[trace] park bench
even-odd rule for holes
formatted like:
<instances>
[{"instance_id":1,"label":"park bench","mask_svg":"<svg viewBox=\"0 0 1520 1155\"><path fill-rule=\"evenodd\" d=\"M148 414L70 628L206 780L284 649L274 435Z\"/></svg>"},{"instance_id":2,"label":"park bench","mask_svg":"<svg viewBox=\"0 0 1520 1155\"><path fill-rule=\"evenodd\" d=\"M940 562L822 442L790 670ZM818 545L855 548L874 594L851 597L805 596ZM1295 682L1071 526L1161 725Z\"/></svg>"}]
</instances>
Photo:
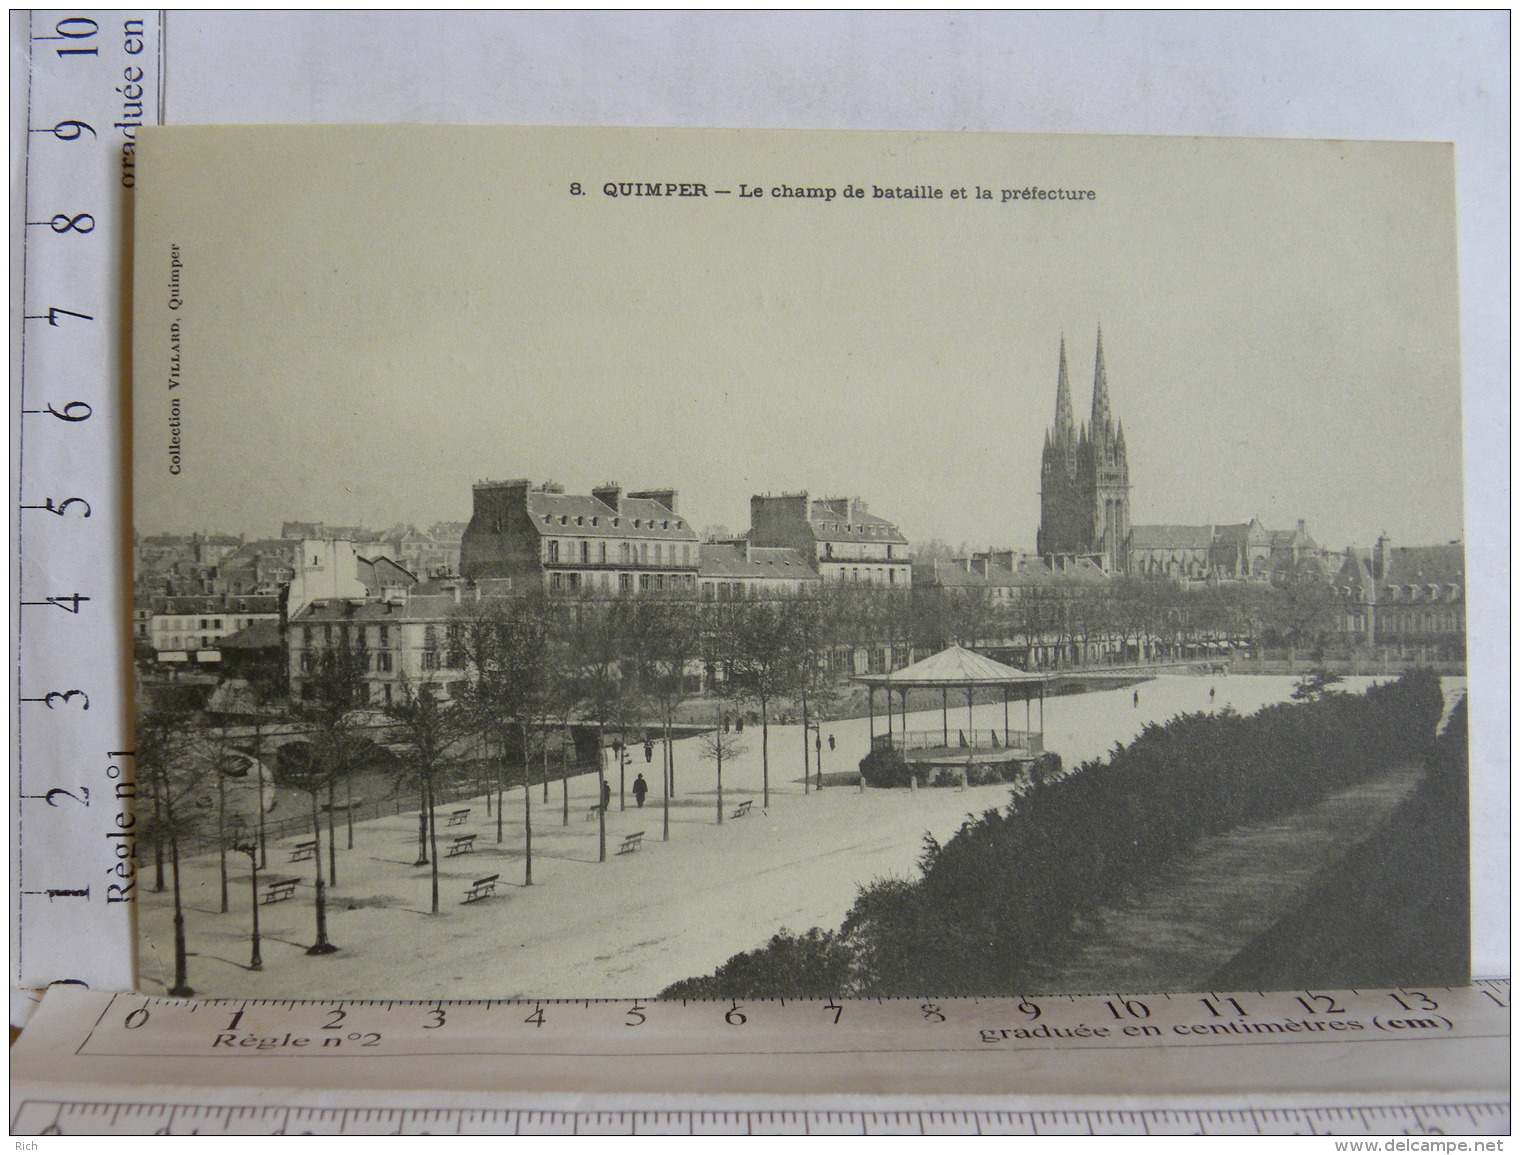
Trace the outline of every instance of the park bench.
<instances>
[{"instance_id":1,"label":"park bench","mask_svg":"<svg viewBox=\"0 0 1520 1155\"><path fill-rule=\"evenodd\" d=\"M447 852L450 857L472 852L477 835L461 835L455 837Z\"/></svg>"},{"instance_id":2,"label":"park bench","mask_svg":"<svg viewBox=\"0 0 1520 1155\"><path fill-rule=\"evenodd\" d=\"M455 826L464 824L467 820L470 813L470 808L463 808L451 812L446 823L447 826Z\"/></svg>"},{"instance_id":3,"label":"park bench","mask_svg":"<svg viewBox=\"0 0 1520 1155\"><path fill-rule=\"evenodd\" d=\"M602 809L601 804L594 804L586 811L585 821L591 821L596 820Z\"/></svg>"},{"instance_id":4,"label":"park bench","mask_svg":"<svg viewBox=\"0 0 1520 1155\"><path fill-rule=\"evenodd\" d=\"M744 817L749 815L751 810L753 800L745 800L736 807L730 818L736 819Z\"/></svg>"},{"instance_id":5,"label":"park bench","mask_svg":"<svg viewBox=\"0 0 1520 1155\"><path fill-rule=\"evenodd\" d=\"M618 849L617 853L620 854L637 851L641 848L641 844L644 832L640 831L626 835Z\"/></svg>"},{"instance_id":6,"label":"park bench","mask_svg":"<svg viewBox=\"0 0 1520 1155\"><path fill-rule=\"evenodd\" d=\"M293 896L296 887L301 880L297 877L281 877L268 880L261 904L267 905L289 899Z\"/></svg>"},{"instance_id":7,"label":"park bench","mask_svg":"<svg viewBox=\"0 0 1520 1155\"><path fill-rule=\"evenodd\" d=\"M296 844L291 849L290 862L306 861L315 857L317 846L316 839Z\"/></svg>"},{"instance_id":8,"label":"park bench","mask_svg":"<svg viewBox=\"0 0 1520 1155\"><path fill-rule=\"evenodd\" d=\"M461 904L467 904L493 895L500 874L494 874L487 877L475 880L465 891L465 896Z\"/></svg>"}]
</instances>

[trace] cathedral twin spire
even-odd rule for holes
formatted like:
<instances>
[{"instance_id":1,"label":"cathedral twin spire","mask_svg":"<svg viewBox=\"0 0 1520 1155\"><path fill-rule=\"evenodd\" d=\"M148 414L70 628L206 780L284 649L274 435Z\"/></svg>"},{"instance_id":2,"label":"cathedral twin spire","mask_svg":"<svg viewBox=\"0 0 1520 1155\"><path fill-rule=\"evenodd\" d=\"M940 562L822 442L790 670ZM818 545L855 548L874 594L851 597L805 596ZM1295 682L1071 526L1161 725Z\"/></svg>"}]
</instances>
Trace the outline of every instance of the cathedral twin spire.
<instances>
[{"instance_id":1,"label":"cathedral twin spire","mask_svg":"<svg viewBox=\"0 0 1520 1155\"><path fill-rule=\"evenodd\" d=\"M1055 422L1053 440L1056 445L1074 454L1077 441L1070 392L1066 347L1063 334L1061 339L1060 348Z\"/></svg>"},{"instance_id":2,"label":"cathedral twin spire","mask_svg":"<svg viewBox=\"0 0 1520 1155\"><path fill-rule=\"evenodd\" d=\"M1124 566L1123 541L1128 531L1128 481L1127 454L1122 424L1113 420L1100 326L1097 339L1090 420L1078 427L1074 419L1067 353L1063 334L1060 345L1055 422L1046 434L1042 463L1042 514L1037 549L1041 555L1100 555L1109 569Z\"/></svg>"},{"instance_id":3,"label":"cathedral twin spire","mask_svg":"<svg viewBox=\"0 0 1520 1155\"><path fill-rule=\"evenodd\" d=\"M1079 456L1085 452L1095 452L1101 457L1111 457L1116 450L1121 454L1124 442L1122 422L1116 426L1112 418L1101 330L1100 325L1097 336L1094 381L1090 420L1079 428L1075 424L1071 393L1067 353L1063 334L1060 344L1057 391L1054 424L1047 436L1045 454L1047 466L1059 463L1068 475L1073 475Z\"/></svg>"}]
</instances>

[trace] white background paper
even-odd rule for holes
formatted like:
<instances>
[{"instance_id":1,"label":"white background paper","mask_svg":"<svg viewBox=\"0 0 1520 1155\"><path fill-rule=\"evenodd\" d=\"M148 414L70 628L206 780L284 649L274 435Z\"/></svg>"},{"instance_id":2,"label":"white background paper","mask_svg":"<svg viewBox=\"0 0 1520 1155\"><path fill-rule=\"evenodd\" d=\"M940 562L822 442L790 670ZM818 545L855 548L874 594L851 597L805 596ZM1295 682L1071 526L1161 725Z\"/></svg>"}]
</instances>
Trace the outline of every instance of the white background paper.
<instances>
[{"instance_id":1,"label":"white background paper","mask_svg":"<svg viewBox=\"0 0 1520 1155\"><path fill-rule=\"evenodd\" d=\"M1475 974L1508 974L1509 487L1508 483L1509 19L1508 13L634 13L169 13L165 20L165 123L441 123L895 129L954 131L1274 136L1455 141L1457 155L1463 325L1468 581L1475 832Z\"/></svg>"}]
</instances>

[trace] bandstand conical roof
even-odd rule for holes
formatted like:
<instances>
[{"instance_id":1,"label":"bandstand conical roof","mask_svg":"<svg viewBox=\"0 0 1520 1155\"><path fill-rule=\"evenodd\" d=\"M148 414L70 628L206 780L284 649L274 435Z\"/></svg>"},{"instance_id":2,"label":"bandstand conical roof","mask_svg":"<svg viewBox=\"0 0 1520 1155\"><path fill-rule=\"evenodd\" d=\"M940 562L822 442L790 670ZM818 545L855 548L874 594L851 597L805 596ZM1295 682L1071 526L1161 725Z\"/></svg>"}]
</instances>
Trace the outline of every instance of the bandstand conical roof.
<instances>
[{"instance_id":1,"label":"bandstand conical roof","mask_svg":"<svg viewBox=\"0 0 1520 1155\"><path fill-rule=\"evenodd\" d=\"M1048 680L1046 676L1020 670L955 645L890 674L856 676L857 682L901 688L918 687L965 687L1044 683Z\"/></svg>"}]
</instances>

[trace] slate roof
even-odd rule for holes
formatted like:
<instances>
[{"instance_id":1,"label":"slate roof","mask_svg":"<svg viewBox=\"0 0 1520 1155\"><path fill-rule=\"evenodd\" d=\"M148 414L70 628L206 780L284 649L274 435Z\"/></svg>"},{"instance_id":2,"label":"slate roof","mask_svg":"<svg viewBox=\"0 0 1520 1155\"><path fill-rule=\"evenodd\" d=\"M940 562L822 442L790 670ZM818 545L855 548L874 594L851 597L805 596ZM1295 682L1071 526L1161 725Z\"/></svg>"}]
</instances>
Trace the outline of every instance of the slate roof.
<instances>
[{"instance_id":1,"label":"slate roof","mask_svg":"<svg viewBox=\"0 0 1520 1155\"><path fill-rule=\"evenodd\" d=\"M282 644L281 632L277 622L257 622L217 641L218 648L248 651L279 649Z\"/></svg>"},{"instance_id":2,"label":"slate roof","mask_svg":"<svg viewBox=\"0 0 1520 1155\"><path fill-rule=\"evenodd\" d=\"M399 586L412 587L417 583L416 576L390 559L383 557L368 559L360 557L357 561L357 577L370 593L378 594L382 588Z\"/></svg>"},{"instance_id":3,"label":"slate roof","mask_svg":"<svg viewBox=\"0 0 1520 1155\"><path fill-rule=\"evenodd\" d=\"M924 687L978 686L1041 683L1049 680L1043 675L1026 672L993 660L959 646L952 646L891 674L857 676L855 681L904 688L913 686Z\"/></svg>"},{"instance_id":4,"label":"slate roof","mask_svg":"<svg viewBox=\"0 0 1520 1155\"><path fill-rule=\"evenodd\" d=\"M1065 582L1074 584L1094 586L1107 583L1111 577L1098 564L1087 558L1076 558L1066 569L1053 571L1052 578L1053 583Z\"/></svg>"},{"instance_id":5,"label":"slate roof","mask_svg":"<svg viewBox=\"0 0 1520 1155\"><path fill-rule=\"evenodd\" d=\"M527 509L535 529L544 536L572 532L578 536L658 539L697 542L698 536L685 519L653 499L624 497L617 510L593 496L551 493L531 489L527 495Z\"/></svg>"},{"instance_id":6,"label":"slate roof","mask_svg":"<svg viewBox=\"0 0 1520 1155\"><path fill-rule=\"evenodd\" d=\"M1211 547L1214 539L1214 527L1210 525L1132 525L1131 530L1131 549L1199 549L1206 550Z\"/></svg>"},{"instance_id":7,"label":"slate roof","mask_svg":"<svg viewBox=\"0 0 1520 1155\"><path fill-rule=\"evenodd\" d=\"M744 578L810 580L816 579L818 575L806 562L799 552L791 548L773 547L750 547L748 560L741 546L714 543L700 545L700 559L699 578Z\"/></svg>"},{"instance_id":8,"label":"slate roof","mask_svg":"<svg viewBox=\"0 0 1520 1155\"><path fill-rule=\"evenodd\" d=\"M1233 542L1250 541L1265 542L1270 540L1268 533L1256 520L1252 520L1246 523L1215 526L1217 537L1222 540Z\"/></svg>"},{"instance_id":9,"label":"slate roof","mask_svg":"<svg viewBox=\"0 0 1520 1155\"><path fill-rule=\"evenodd\" d=\"M907 544L907 540L893 523L886 519L857 508L850 514L843 514L823 501L812 501L809 506L808 523L816 541L888 542L896 544Z\"/></svg>"},{"instance_id":10,"label":"slate roof","mask_svg":"<svg viewBox=\"0 0 1520 1155\"><path fill-rule=\"evenodd\" d=\"M306 625L333 622L359 622L447 621L468 612L479 604L490 604L491 597L477 599L473 590L457 604L452 592L420 593L416 589L428 589L429 584L419 584L409 595L405 603L395 604L377 600L353 601L342 599L319 599L303 609L291 620L293 625Z\"/></svg>"},{"instance_id":11,"label":"slate roof","mask_svg":"<svg viewBox=\"0 0 1520 1155\"><path fill-rule=\"evenodd\" d=\"M278 539L264 539L245 542L224 560L224 565L240 559L252 560L255 555L266 558L273 557L293 563L302 548L302 538L280 538Z\"/></svg>"},{"instance_id":12,"label":"slate roof","mask_svg":"<svg viewBox=\"0 0 1520 1155\"><path fill-rule=\"evenodd\" d=\"M1416 547L1395 547L1390 550L1383 583L1400 585L1463 584L1465 580L1465 548L1460 544Z\"/></svg>"},{"instance_id":13,"label":"slate roof","mask_svg":"<svg viewBox=\"0 0 1520 1155\"><path fill-rule=\"evenodd\" d=\"M913 567L913 585L938 586L944 588L980 588L989 585L988 579L978 572L966 569L964 565L955 560L934 559L930 561L915 563Z\"/></svg>"}]
</instances>

